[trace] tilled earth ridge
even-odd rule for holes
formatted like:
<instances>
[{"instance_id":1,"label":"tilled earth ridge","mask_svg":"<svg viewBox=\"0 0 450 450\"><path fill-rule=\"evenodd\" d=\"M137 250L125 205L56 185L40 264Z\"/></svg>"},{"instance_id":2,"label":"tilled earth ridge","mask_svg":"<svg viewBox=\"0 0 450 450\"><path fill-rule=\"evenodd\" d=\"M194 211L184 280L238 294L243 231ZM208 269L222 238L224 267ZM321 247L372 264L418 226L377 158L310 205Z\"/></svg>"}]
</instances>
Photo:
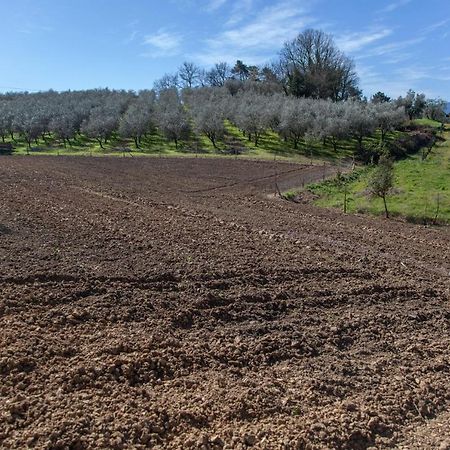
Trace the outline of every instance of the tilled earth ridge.
<instances>
[{"instance_id":1,"label":"tilled earth ridge","mask_svg":"<svg viewBox=\"0 0 450 450\"><path fill-rule=\"evenodd\" d=\"M5 448L122 448L287 449L446 448L450 440L450 372L449 231L444 228L427 228L394 221L350 215L274 199L275 183L282 189L322 177L325 168L238 160L16 157L0 159L0 330L0 447Z\"/></svg>"}]
</instances>

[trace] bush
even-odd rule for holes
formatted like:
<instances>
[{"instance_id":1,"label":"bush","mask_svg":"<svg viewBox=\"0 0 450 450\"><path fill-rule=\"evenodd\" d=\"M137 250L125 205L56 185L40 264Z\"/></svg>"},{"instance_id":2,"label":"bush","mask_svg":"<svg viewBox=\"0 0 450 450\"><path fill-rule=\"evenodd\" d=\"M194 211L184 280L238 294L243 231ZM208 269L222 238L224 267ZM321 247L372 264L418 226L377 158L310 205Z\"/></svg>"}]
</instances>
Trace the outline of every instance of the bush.
<instances>
[{"instance_id":1,"label":"bush","mask_svg":"<svg viewBox=\"0 0 450 450\"><path fill-rule=\"evenodd\" d=\"M429 146L436 138L435 132L430 129L424 129L422 126L422 129L418 131L414 131L409 134L400 137L389 143L387 147L390 155L396 160L402 159L412 154L416 153L423 148Z\"/></svg>"},{"instance_id":2,"label":"bush","mask_svg":"<svg viewBox=\"0 0 450 450\"><path fill-rule=\"evenodd\" d=\"M355 154L357 160L365 164L378 164L380 156L383 152L384 148L382 145L376 144L371 145L363 146L358 149Z\"/></svg>"}]
</instances>

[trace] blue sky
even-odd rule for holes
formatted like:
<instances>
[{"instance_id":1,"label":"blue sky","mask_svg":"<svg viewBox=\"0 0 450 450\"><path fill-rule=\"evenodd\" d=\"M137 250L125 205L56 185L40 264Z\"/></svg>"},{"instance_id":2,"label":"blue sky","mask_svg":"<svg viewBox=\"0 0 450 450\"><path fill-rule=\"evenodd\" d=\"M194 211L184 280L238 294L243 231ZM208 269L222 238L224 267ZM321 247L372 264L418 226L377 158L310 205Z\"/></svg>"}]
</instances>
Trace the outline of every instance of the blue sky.
<instances>
[{"instance_id":1,"label":"blue sky","mask_svg":"<svg viewBox=\"0 0 450 450\"><path fill-rule=\"evenodd\" d=\"M1 56L0 91L12 90L81 89L100 87L135 89L151 88L155 79L174 71L185 59L206 67L220 61L234 62L238 58L249 64L259 64L272 60L285 41L293 38L305 28L318 28L334 35L338 46L355 61L364 94L370 95L379 90L396 97L411 88L428 96L450 99L450 0L242 0L9 0L0 0L0 14L2 18L0 45Z\"/></svg>"}]
</instances>

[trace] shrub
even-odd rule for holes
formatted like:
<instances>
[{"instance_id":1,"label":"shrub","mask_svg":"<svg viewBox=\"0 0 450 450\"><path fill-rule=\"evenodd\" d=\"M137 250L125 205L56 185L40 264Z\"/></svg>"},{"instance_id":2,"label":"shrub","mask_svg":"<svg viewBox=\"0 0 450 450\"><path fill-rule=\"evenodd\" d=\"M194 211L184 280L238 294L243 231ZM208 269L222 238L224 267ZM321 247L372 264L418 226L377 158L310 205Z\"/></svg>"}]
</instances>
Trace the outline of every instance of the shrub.
<instances>
[{"instance_id":1,"label":"shrub","mask_svg":"<svg viewBox=\"0 0 450 450\"><path fill-rule=\"evenodd\" d=\"M390 155L396 160L404 158L412 154L416 153L424 147L428 146L436 139L435 134L432 130L423 128L420 130L411 132L411 133L398 138L389 143L387 147Z\"/></svg>"}]
</instances>

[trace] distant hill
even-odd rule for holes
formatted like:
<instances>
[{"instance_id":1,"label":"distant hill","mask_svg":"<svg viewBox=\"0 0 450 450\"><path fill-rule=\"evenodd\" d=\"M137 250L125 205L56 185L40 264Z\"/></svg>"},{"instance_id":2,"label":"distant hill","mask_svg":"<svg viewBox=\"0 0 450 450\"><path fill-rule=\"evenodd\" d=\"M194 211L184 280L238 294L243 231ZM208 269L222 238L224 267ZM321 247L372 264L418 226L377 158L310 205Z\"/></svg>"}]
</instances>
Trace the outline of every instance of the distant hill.
<instances>
[{"instance_id":1,"label":"distant hill","mask_svg":"<svg viewBox=\"0 0 450 450\"><path fill-rule=\"evenodd\" d=\"M446 113L449 114L450 114L450 102L448 102L446 106Z\"/></svg>"}]
</instances>

